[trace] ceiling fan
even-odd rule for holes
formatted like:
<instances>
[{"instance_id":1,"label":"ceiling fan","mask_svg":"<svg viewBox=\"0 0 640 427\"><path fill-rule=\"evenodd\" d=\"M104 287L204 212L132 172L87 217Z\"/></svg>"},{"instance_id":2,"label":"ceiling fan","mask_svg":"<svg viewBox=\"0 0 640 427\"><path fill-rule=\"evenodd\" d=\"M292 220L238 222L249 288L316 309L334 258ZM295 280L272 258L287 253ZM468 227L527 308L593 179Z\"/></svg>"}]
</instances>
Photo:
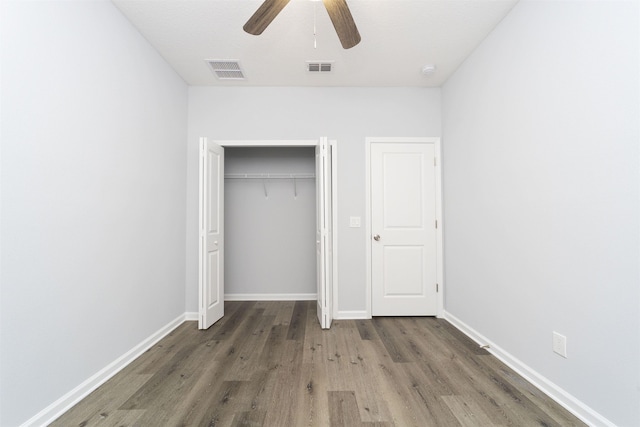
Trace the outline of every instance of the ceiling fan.
<instances>
[{"instance_id":1,"label":"ceiling fan","mask_svg":"<svg viewBox=\"0 0 640 427\"><path fill-rule=\"evenodd\" d=\"M350 11L345 0L322 0L333 24L337 34L344 49L348 49L358 44L361 40L361 38ZM260 35L290 1L291 0L265 0L262 4L246 23L243 28L248 33L254 35Z\"/></svg>"}]
</instances>

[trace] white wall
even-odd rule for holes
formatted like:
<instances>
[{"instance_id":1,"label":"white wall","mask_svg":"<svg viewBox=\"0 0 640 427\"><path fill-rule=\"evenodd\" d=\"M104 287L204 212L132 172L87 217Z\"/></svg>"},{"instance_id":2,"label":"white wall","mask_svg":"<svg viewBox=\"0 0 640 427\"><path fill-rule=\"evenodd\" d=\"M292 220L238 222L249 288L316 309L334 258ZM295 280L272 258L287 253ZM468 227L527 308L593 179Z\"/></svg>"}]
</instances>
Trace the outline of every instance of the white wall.
<instances>
[{"instance_id":1,"label":"white wall","mask_svg":"<svg viewBox=\"0 0 640 427\"><path fill-rule=\"evenodd\" d=\"M21 424L184 312L185 242L187 87L109 1L57 1L35 2L2 1L2 107L1 326L1 426Z\"/></svg>"},{"instance_id":2,"label":"white wall","mask_svg":"<svg viewBox=\"0 0 640 427\"><path fill-rule=\"evenodd\" d=\"M640 426L639 275L639 65L638 2L543 2L522 0L443 87L443 137L444 157L446 310L594 410L619 426ZM554 354L551 349L552 330L568 337L568 360Z\"/></svg>"},{"instance_id":3,"label":"white wall","mask_svg":"<svg viewBox=\"0 0 640 427\"><path fill-rule=\"evenodd\" d=\"M198 215L198 137L205 136L215 139L315 139L323 135L338 140L338 192L339 285L338 296L340 311L365 311L365 228L348 228L349 216L365 217L365 136L440 136L440 89L394 88L234 88L189 87L189 125L187 195L187 311L197 311L198 302L197 257Z\"/></svg>"},{"instance_id":4,"label":"white wall","mask_svg":"<svg viewBox=\"0 0 640 427\"><path fill-rule=\"evenodd\" d=\"M274 179L264 181L260 179L225 179L225 253L224 258L225 294L252 299L257 294L268 294L273 298L316 293L316 188L314 179L297 179L295 185L292 179ZM263 173L286 174L298 173L315 175L315 147L227 147L225 151L225 174Z\"/></svg>"}]
</instances>

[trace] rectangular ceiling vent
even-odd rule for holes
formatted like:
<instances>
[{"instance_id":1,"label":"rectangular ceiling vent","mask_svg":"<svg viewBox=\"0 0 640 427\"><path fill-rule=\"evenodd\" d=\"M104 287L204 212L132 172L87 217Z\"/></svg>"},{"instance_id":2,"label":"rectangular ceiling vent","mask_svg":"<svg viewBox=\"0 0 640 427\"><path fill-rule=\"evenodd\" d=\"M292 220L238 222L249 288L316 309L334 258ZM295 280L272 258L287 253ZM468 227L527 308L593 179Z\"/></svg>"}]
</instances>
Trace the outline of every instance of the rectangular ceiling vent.
<instances>
[{"instance_id":1,"label":"rectangular ceiling vent","mask_svg":"<svg viewBox=\"0 0 640 427\"><path fill-rule=\"evenodd\" d=\"M245 78L244 74L242 70L238 61L232 60L207 60L207 64L208 63L218 79L223 80L244 80Z\"/></svg>"},{"instance_id":2,"label":"rectangular ceiling vent","mask_svg":"<svg viewBox=\"0 0 640 427\"><path fill-rule=\"evenodd\" d=\"M307 64L307 69L309 72L316 73L324 73L331 72L332 70L332 62L324 61L308 61Z\"/></svg>"}]
</instances>

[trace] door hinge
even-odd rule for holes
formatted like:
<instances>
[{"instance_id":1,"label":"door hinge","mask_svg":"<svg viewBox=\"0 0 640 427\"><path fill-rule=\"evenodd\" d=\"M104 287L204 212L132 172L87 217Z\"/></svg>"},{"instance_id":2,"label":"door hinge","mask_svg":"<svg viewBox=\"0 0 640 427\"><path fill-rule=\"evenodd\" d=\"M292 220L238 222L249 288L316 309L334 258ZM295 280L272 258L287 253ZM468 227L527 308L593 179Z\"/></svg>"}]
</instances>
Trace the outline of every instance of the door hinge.
<instances>
[{"instance_id":1,"label":"door hinge","mask_svg":"<svg viewBox=\"0 0 640 427\"><path fill-rule=\"evenodd\" d=\"M439 285L440 284L436 283L436 292L439 292Z\"/></svg>"},{"instance_id":2,"label":"door hinge","mask_svg":"<svg viewBox=\"0 0 640 427\"><path fill-rule=\"evenodd\" d=\"M438 226L438 222L439 221L435 220L435 227L437 230Z\"/></svg>"}]
</instances>

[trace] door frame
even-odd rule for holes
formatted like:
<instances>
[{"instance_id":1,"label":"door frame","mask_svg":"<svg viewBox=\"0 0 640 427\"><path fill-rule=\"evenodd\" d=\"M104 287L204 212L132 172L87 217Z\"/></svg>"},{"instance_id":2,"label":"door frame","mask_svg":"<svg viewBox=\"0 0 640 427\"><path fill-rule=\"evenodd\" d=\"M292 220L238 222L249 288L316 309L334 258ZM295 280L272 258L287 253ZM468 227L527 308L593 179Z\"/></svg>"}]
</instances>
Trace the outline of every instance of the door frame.
<instances>
[{"instance_id":1,"label":"door frame","mask_svg":"<svg viewBox=\"0 0 640 427\"><path fill-rule=\"evenodd\" d=\"M337 228L335 225L337 222L337 202L338 190L337 169L338 152L336 140L331 139L327 139L332 148L332 169L331 173L332 179L332 194L331 198L332 206L332 210L331 215L334 226L332 228L332 243L331 247L332 257L332 266L331 271L332 277L330 293L331 297L329 301L330 306L329 309L335 319L338 305L337 297L338 277L338 247ZM293 147L314 147L319 144L320 138L316 139L286 140L218 140L212 138L212 142L223 147ZM203 282L199 277L199 298L198 305L200 311L202 304L202 290ZM200 264L197 268L201 269Z\"/></svg>"},{"instance_id":2,"label":"door frame","mask_svg":"<svg viewBox=\"0 0 640 427\"><path fill-rule=\"evenodd\" d=\"M365 137L366 159L366 171L365 175L366 189L365 195L366 203L365 219L366 229L366 317L372 318L372 247L371 202L371 145L378 143L400 143L433 144L435 155L435 186L436 198L435 203L437 227L436 232L436 277L438 286L437 297L437 312L436 317L440 318L444 317L444 294L443 245L442 197L441 145L439 137Z\"/></svg>"}]
</instances>

